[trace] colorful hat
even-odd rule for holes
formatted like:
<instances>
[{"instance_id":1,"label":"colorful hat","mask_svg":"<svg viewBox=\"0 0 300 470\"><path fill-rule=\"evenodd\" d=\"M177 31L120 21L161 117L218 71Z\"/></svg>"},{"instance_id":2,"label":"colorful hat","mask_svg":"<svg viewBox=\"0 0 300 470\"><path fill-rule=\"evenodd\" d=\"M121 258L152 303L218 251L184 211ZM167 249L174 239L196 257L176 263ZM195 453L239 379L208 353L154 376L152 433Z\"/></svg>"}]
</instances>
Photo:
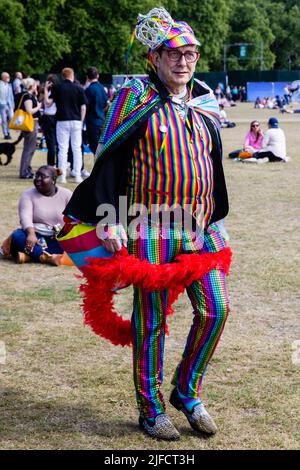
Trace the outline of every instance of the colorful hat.
<instances>
[{"instance_id":1,"label":"colorful hat","mask_svg":"<svg viewBox=\"0 0 300 470\"><path fill-rule=\"evenodd\" d=\"M185 21L180 21L175 23L166 37L162 44L168 48L175 48L187 45L200 45L200 42L196 38L192 29Z\"/></svg>"},{"instance_id":2,"label":"colorful hat","mask_svg":"<svg viewBox=\"0 0 300 470\"><path fill-rule=\"evenodd\" d=\"M175 48L190 44L191 45L200 45L200 43L197 39L191 27L186 22L182 21L175 22L169 13L162 7L160 8L155 8L151 10L145 15L139 15L137 24L135 30L135 37L141 42L149 47L150 51L154 51L163 44L169 48Z\"/></svg>"},{"instance_id":3,"label":"colorful hat","mask_svg":"<svg viewBox=\"0 0 300 470\"><path fill-rule=\"evenodd\" d=\"M128 67L129 56L135 37L141 42L149 48L149 59L151 64L151 53L157 49L163 44L169 48L175 48L187 45L200 45L191 27L186 22L182 21L175 22L169 13L163 8L163 7L151 9L146 15L139 14L137 24L132 34L126 55L125 60L127 67Z\"/></svg>"}]
</instances>

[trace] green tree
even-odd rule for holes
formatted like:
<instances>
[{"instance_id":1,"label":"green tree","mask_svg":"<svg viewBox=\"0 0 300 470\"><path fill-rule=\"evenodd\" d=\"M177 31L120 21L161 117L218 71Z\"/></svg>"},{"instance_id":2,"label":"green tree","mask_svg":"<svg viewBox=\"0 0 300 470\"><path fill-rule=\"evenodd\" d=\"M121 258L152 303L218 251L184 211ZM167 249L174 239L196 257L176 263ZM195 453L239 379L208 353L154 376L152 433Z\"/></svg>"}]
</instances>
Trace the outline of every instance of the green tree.
<instances>
[{"instance_id":1,"label":"green tree","mask_svg":"<svg viewBox=\"0 0 300 470\"><path fill-rule=\"evenodd\" d=\"M300 67L300 1L276 2L269 2L266 7L268 16L269 17L275 39L271 47L272 52L276 55L275 68L281 69L294 68Z\"/></svg>"},{"instance_id":2,"label":"green tree","mask_svg":"<svg viewBox=\"0 0 300 470\"><path fill-rule=\"evenodd\" d=\"M0 62L2 71L5 70L11 72L11 73L15 71L23 68L26 56L25 50L26 44L26 34L22 22L24 14L24 9L20 2L13 0L1 0L0 5L0 16L1 20L0 37Z\"/></svg>"},{"instance_id":3,"label":"green tree","mask_svg":"<svg viewBox=\"0 0 300 470\"><path fill-rule=\"evenodd\" d=\"M64 66L73 66L76 72L84 72L89 65L96 65L103 73L126 73L125 56L138 13L145 13L158 4L153 0L116 0L112 3L104 0L28 0L0 0L0 13L2 22L0 32L0 53L1 67L11 72L20 69L31 73L58 71ZM239 47L227 47L228 69L291 68L300 67L300 0L202 0L198 2L190 0L163 0L158 3L164 5L175 20L185 20L191 25L202 44L200 48L201 57L196 71L221 70L223 67L223 52L225 44L242 43L252 43L245 58L239 58ZM135 39L130 56L129 65L129 73L144 73L147 49Z\"/></svg>"},{"instance_id":4,"label":"green tree","mask_svg":"<svg viewBox=\"0 0 300 470\"><path fill-rule=\"evenodd\" d=\"M289 61L289 65L294 68L300 69L300 2L297 2L297 5L294 5L289 12L287 25L290 29L291 33L289 36L289 45L288 43L289 49L288 53Z\"/></svg>"},{"instance_id":5,"label":"green tree","mask_svg":"<svg viewBox=\"0 0 300 470\"><path fill-rule=\"evenodd\" d=\"M174 19L187 21L190 24L201 43L200 51L201 56L197 70L206 71L214 69L221 69L223 50L223 45L226 43L229 31L229 21L231 6L231 0L216 0L212 2L211 0L202 0L198 2L187 0L182 0L178 2L178 8L172 12Z\"/></svg>"},{"instance_id":6,"label":"green tree","mask_svg":"<svg viewBox=\"0 0 300 470\"><path fill-rule=\"evenodd\" d=\"M145 13L155 6L154 0L115 0L113 5L105 0L86 0L83 5L82 0L72 0L72 2L67 2L61 10L58 22L58 28L68 32L68 39L71 46L71 52L64 55L58 66L65 64L73 66L76 71L84 71L91 64L97 65L102 73L125 73L125 56L136 21L138 13ZM131 73L143 73L145 64L146 48L139 45L138 41L134 41L129 64ZM170 0L167 5L176 5L176 0ZM161 4L168 3L162 1Z\"/></svg>"},{"instance_id":7,"label":"green tree","mask_svg":"<svg viewBox=\"0 0 300 470\"><path fill-rule=\"evenodd\" d=\"M27 60L26 64L28 72L42 73L46 71L50 71L55 63L67 52L71 51L67 33L57 30L58 10L65 5L65 0L23 0L23 4L26 10L26 14L23 21L27 34L27 41L26 54Z\"/></svg>"},{"instance_id":8,"label":"green tree","mask_svg":"<svg viewBox=\"0 0 300 470\"><path fill-rule=\"evenodd\" d=\"M231 69L244 69L248 70L263 69L263 70L272 68L275 62L275 54L270 50L271 45L275 39L267 12L266 6L267 0L235 0L232 4L232 9L230 25L231 31L228 42L229 44L244 43L248 43L252 45L248 47L248 56L244 59L239 59L239 47L231 46L227 48L228 67Z\"/></svg>"}]
</instances>

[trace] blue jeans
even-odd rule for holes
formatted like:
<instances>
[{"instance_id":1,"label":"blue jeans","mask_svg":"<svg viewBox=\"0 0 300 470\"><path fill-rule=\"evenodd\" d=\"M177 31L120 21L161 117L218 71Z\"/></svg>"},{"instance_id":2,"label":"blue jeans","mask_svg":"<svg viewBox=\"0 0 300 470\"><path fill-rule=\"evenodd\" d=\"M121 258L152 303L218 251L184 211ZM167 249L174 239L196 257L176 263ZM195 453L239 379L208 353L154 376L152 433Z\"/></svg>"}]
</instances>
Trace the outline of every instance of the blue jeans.
<instances>
[{"instance_id":1,"label":"blue jeans","mask_svg":"<svg viewBox=\"0 0 300 470\"><path fill-rule=\"evenodd\" d=\"M24 252L27 236L27 232L21 229L16 229L12 234L11 251L12 255L16 257L18 252ZM39 241L42 238L44 238L47 244L47 248L44 250L51 254L62 254L63 251L58 243L54 237L50 236L44 236L36 232L36 236ZM43 253L43 248L38 244L36 244L33 250L29 255L33 261L38 262L40 261L40 257Z\"/></svg>"}]
</instances>

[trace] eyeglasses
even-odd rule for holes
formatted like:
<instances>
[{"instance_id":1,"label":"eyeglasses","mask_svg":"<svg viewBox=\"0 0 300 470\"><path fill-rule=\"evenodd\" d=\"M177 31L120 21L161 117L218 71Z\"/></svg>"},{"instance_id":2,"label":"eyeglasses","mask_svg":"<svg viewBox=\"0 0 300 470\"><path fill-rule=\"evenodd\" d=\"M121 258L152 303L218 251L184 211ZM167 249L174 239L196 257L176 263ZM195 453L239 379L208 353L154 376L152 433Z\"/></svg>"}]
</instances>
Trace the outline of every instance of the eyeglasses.
<instances>
[{"instance_id":1,"label":"eyeglasses","mask_svg":"<svg viewBox=\"0 0 300 470\"><path fill-rule=\"evenodd\" d=\"M43 180L49 178L51 178L51 176L49 175L37 172L36 174L35 172L34 179L38 179L41 178Z\"/></svg>"},{"instance_id":2,"label":"eyeglasses","mask_svg":"<svg viewBox=\"0 0 300 470\"><path fill-rule=\"evenodd\" d=\"M187 63L194 63L198 59L200 54L198 52L194 51L187 51L183 53L177 50L170 50L165 48L161 50L168 52L167 53L169 59L174 62L179 62L181 59L183 55Z\"/></svg>"}]
</instances>

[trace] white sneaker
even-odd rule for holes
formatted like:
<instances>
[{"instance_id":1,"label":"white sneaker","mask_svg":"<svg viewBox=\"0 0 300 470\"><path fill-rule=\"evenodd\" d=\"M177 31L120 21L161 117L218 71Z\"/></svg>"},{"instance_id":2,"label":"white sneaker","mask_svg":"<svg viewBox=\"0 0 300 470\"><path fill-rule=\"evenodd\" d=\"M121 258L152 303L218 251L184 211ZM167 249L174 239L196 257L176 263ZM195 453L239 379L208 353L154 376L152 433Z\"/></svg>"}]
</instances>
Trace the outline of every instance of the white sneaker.
<instances>
[{"instance_id":1,"label":"white sneaker","mask_svg":"<svg viewBox=\"0 0 300 470\"><path fill-rule=\"evenodd\" d=\"M66 182L66 176L64 175L60 175L57 179L57 183L64 184L66 184L67 180Z\"/></svg>"},{"instance_id":2,"label":"white sneaker","mask_svg":"<svg viewBox=\"0 0 300 470\"><path fill-rule=\"evenodd\" d=\"M257 159L257 163L260 164L267 163L269 162L269 158L267 157L263 157L265 158L261 158Z\"/></svg>"},{"instance_id":3,"label":"white sneaker","mask_svg":"<svg viewBox=\"0 0 300 470\"><path fill-rule=\"evenodd\" d=\"M89 177L90 175L90 174L87 170L83 169L81 172L81 177ZM74 170L71 170L69 176L72 178L76 178L76 174L75 174Z\"/></svg>"},{"instance_id":4,"label":"white sneaker","mask_svg":"<svg viewBox=\"0 0 300 470\"><path fill-rule=\"evenodd\" d=\"M257 159L253 157L253 158L242 159L242 162L245 163L257 163L258 161L258 159Z\"/></svg>"},{"instance_id":5,"label":"white sneaker","mask_svg":"<svg viewBox=\"0 0 300 470\"><path fill-rule=\"evenodd\" d=\"M90 175L90 173L85 169L84 168L81 172L81 176L84 177L89 177Z\"/></svg>"},{"instance_id":6,"label":"white sneaker","mask_svg":"<svg viewBox=\"0 0 300 470\"><path fill-rule=\"evenodd\" d=\"M81 176L75 176L73 181L75 182L73 183L81 183L83 180Z\"/></svg>"}]
</instances>

